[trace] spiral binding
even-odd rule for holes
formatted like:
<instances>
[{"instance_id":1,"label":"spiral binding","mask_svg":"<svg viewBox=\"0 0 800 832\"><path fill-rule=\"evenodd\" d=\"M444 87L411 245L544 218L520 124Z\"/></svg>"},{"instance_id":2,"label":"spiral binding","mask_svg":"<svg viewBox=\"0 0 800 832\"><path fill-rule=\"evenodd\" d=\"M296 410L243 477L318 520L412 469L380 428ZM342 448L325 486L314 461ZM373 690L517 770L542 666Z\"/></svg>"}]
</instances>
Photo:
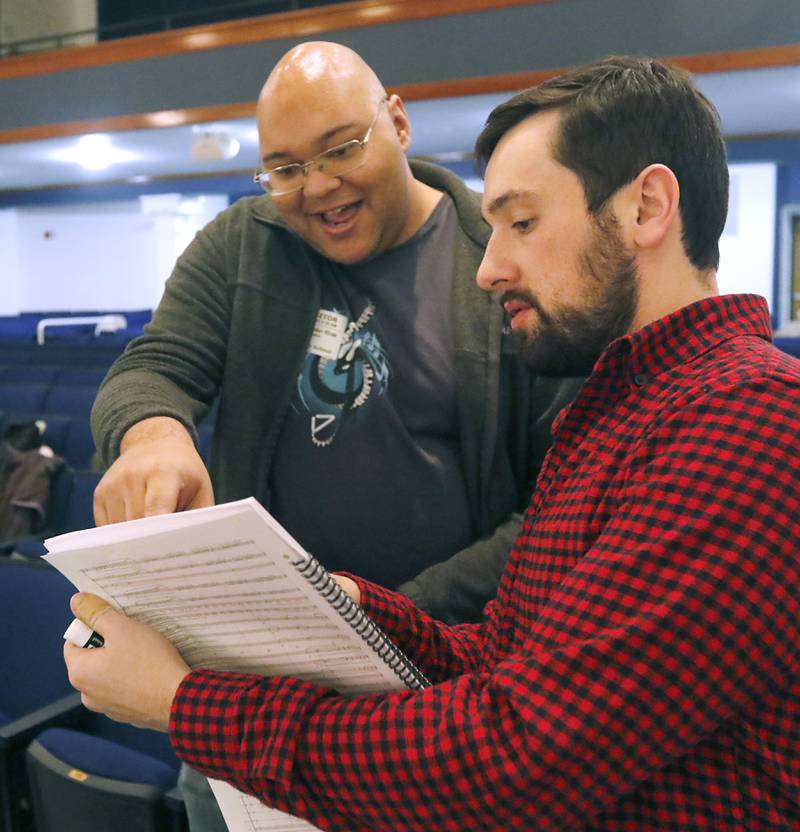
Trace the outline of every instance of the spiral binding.
<instances>
[{"instance_id":1,"label":"spiral binding","mask_svg":"<svg viewBox=\"0 0 800 832\"><path fill-rule=\"evenodd\" d=\"M405 654L396 647L382 630L367 614L341 587L335 579L315 557L309 556L308 560L294 564L298 570L321 595L363 639L394 672L408 688L419 690L432 684L425 676L411 661Z\"/></svg>"}]
</instances>

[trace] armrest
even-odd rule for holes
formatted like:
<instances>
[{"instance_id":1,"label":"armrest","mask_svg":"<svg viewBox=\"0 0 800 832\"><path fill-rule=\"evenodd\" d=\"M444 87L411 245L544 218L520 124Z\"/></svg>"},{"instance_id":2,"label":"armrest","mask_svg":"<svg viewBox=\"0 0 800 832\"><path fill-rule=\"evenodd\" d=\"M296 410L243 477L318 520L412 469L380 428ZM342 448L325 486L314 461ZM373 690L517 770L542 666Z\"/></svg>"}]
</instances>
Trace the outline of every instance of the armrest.
<instances>
[{"instance_id":1,"label":"armrest","mask_svg":"<svg viewBox=\"0 0 800 832\"><path fill-rule=\"evenodd\" d=\"M186 814L184 799L180 787L177 785L164 794L164 804L169 814L170 820L170 825L173 832L188 832L188 818Z\"/></svg>"},{"instance_id":2,"label":"armrest","mask_svg":"<svg viewBox=\"0 0 800 832\"><path fill-rule=\"evenodd\" d=\"M90 718L91 714L81 703L81 693L73 692L0 727L0 752L10 751L15 748L24 747L46 728L56 726L71 727L77 725Z\"/></svg>"}]
</instances>

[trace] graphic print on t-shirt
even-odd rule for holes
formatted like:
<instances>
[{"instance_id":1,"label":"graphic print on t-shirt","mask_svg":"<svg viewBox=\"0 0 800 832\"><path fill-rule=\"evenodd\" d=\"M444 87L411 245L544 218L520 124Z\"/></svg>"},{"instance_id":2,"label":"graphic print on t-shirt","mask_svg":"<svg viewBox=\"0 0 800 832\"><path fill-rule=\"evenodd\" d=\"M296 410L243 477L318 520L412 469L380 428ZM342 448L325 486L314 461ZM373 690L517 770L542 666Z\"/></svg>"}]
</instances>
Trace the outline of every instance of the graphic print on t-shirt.
<instances>
[{"instance_id":1,"label":"graphic print on t-shirt","mask_svg":"<svg viewBox=\"0 0 800 832\"><path fill-rule=\"evenodd\" d=\"M389 376L389 362L375 333L365 328L375 312L374 306L370 301L356 321L349 320L349 316L337 308L320 310L297 383L297 393L292 404L297 412L309 414L310 439L317 447L324 447L332 443L345 420L357 409L363 407L370 397L382 395L388 386Z\"/></svg>"}]
</instances>

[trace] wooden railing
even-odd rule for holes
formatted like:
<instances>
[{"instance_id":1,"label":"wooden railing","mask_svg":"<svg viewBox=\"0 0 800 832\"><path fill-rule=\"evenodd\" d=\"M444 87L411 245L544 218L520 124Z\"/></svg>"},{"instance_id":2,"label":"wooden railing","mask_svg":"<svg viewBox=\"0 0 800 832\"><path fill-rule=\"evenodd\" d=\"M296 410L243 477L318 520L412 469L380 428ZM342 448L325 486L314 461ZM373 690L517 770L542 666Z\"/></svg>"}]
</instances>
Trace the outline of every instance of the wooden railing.
<instances>
[{"instance_id":1,"label":"wooden railing","mask_svg":"<svg viewBox=\"0 0 800 832\"><path fill-rule=\"evenodd\" d=\"M145 59L287 38L312 37L345 29L374 26L517 6L551 3L555 0L358 0L306 10L278 13L256 17L145 35L40 53L8 57L0 60L0 80Z\"/></svg>"},{"instance_id":2,"label":"wooden railing","mask_svg":"<svg viewBox=\"0 0 800 832\"><path fill-rule=\"evenodd\" d=\"M315 37L338 30L393 23L517 6L550 3L556 0L390 0L358 0L299 12L288 12L175 31L163 32L85 46L0 60L0 80L114 63L286 38ZM0 131L0 144L30 141L96 132L112 132L175 126L252 116L255 106L254 100L220 105L142 113L12 129ZM560 72L562 67L544 70L435 81L394 86L390 89L409 101L497 92L511 92L540 82ZM795 65L800 65L800 44L664 58L696 74Z\"/></svg>"}]
</instances>

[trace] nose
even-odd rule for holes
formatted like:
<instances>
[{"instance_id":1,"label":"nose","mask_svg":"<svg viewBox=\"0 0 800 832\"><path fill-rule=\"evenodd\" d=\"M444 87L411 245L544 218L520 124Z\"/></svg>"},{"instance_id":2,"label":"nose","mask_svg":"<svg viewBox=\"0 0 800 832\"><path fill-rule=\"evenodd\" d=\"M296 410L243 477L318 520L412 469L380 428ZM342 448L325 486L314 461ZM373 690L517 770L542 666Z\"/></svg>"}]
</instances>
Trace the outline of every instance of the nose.
<instances>
[{"instance_id":1,"label":"nose","mask_svg":"<svg viewBox=\"0 0 800 832\"><path fill-rule=\"evenodd\" d=\"M490 238L477 272L476 279L478 286L486 292L494 292L507 288L515 279L515 271L509 259L504 256L496 239L494 233Z\"/></svg>"},{"instance_id":2,"label":"nose","mask_svg":"<svg viewBox=\"0 0 800 832\"><path fill-rule=\"evenodd\" d=\"M323 196L339 187L341 183L341 178L333 177L321 172L314 164L307 171L303 187L303 192L306 197L311 197L315 198Z\"/></svg>"}]
</instances>

